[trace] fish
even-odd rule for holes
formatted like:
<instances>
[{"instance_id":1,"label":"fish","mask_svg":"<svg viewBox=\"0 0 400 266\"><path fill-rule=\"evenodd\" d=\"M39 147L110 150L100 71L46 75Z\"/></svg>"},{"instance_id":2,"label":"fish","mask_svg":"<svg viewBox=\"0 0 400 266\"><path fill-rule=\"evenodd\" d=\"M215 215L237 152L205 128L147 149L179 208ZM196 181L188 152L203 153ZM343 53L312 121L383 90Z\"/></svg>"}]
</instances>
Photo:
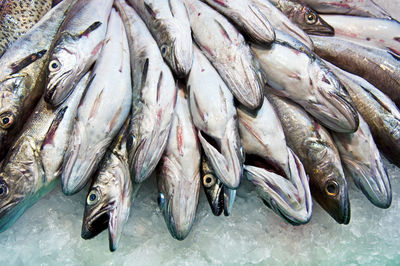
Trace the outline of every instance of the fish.
<instances>
[{"instance_id":1,"label":"fish","mask_svg":"<svg viewBox=\"0 0 400 266\"><path fill-rule=\"evenodd\" d=\"M126 146L129 123L129 118L125 123L109 148L101 164L97 173L95 174L86 199L85 208L83 218L81 235L83 239L91 239L106 229L108 229L109 241L109 248L112 252L117 249L124 226L128 219L132 202L139 190L141 184L132 184L129 171L128 158L128 154Z\"/></svg>"},{"instance_id":2,"label":"fish","mask_svg":"<svg viewBox=\"0 0 400 266\"><path fill-rule=\"evenodd\" d=\"M182 240L186 238L190 232L194 222L196 214L200 188L200 164L201 160L200 145L197 138L197 133L191 118L188 96L184 90L185 84L177 82L178 91L177 100L175 108L175 112L166 148L160 162L157 177L159 196L158 200L160 208L164 215L164 219L171 235L178 240Z\"/></svg>"},{"instance_id":3,"label":"fish","mask_svg":"<svg viewBox=\"0 0 400 266\"><path fill-rule=\"evenodd\" d=\"M400 22L393 20L374 18L361 17L341 15L323 15L322 18L334 28L336 37L344 39L358 43L364 46L368 46L374 48L380 48L386 50L400 57Z\"/></svg>"},{"instance_id":4,"label":"fish","mask_svg":"<svg viewBox=\"0 0 400 266\"><path fill-rule=\"evenodd\" d=\"M0 2L0 57L11 44L30 29L51 9L53 0L29 0L25 1L15 0L5 0Z\"/></svg>"},{"instance_id":5,"label":"fish","mask_svg":"<svg viewBox=\"0 0 400 266\"><path fill-rule=\"evenodd\" d=\"M232 0L205 0L205 2L229 19L239 28L243 35L247 37L251 41L260 45L268 45L275 40L275 33L274 29L266 17L251 0L238 1Z\"/></svg>"},{"instance_id":6,"label":"fish","mask_svg":"<svg viewBox=\"0 0 400 266\"><path fill-rule=\"evenodd\" d=\"M253 4L266 16L271 24L275 28L275 34L277 30L284 32L289 35L301 42L311 50L313 50L313 45L312 41L308 35L298 26L294 23L279 10L270 2L267 0L252 0Z\"/></svg>"},{"instance_id":7,"label":"fish","mask_svg":"<svg viewBox=\"0 0 400 266\"><path fill-rule=\"evenodd\" d=\"M242 144L246 159L244 163L244 173L248 179L255 187L259 195L269 207L286 221L291 224L296 225L307 223L311 219L312 211L312 200L307 177L303 165L293 152L287 147L284 133L278 117L268 100L265 97L262 106L257 112L250 112L243 108L238 107L239 129Z\"/></svg>"},{"instance_id":8,"label":"fish","mask_svg":"<svg viewBox=\"0 0 400 266\"><path fill-rule=\"evenodd\" d=\"M242 166L243 156L241 148L238 126L237 114L233 97L226 85L216 70L202 53L199 48L194 47L194 60L192 68L187 80L187 89L189 94L190 108L193 122L198 130L198 137L204 151L215 174L224 185L231 189L235 189L239 187L242 174ZM212 94L213 100L209 101Z\"/></svg>"},{"instance_id":9,"label":"fish","mask_svg":"<svg viewBox=\"0 0 400 266\"><path fill-rule=\"evenodd\" d=\"M259 61L270 86L270 92L289 98L299 104L322 124L327 127L336 132L354 132L358 126L358 115L353 103L338 78L334 75L320 58L300 43L295 47L283 38L281 41L278 34L277 39L270 48L265 48L252 45L252 49Z\"/></svg>"},{"instance_id":10,"label":"fish","mask_svg":"<svg viewBox=\"0 0 400 266\"><path fill-rule=\"evenodd\" d=\"M294 23L296 24L303 30L308 34L326 36L330 36L334 35L334 31L333 27L322 18L320 17L318 13L308 6L303 2L294 0L268 0L272 3L282 12Z\"/></svg>"},{"instance_id":11,"label":"fish","mask_svg":"<svg viewBox=\"0 0 400 266\"><path fill-rule=\"evenodd\" d=\"M50 108L45 102L43 96L33 111L31 116L20 133L16 141L10 149L7 155L1 164L0 171L0 233L11 227L21 216L26 210L36 203L39 199L47 194L59 183L64 153L69 141L69 134L80 99L87 86L89 80L87 74L77 85L77 89L66 102L57 109Z\"/></svg>"},{"instance_id":12,"label":"fish","mask_svg":"<svg viewBox=\"0 0 400 266\"><path fill-rule=\"evenodd\" d=\"M216 216L220 216L224 210L224 186L216 175L206 155L203 153L202 155L200 171L201 177L201 182L212 212Z\"/></svg>"},{"instance_id":13,"label":"fish","mask_svg":"<svg viewBox=\"0 0 400 266\"><path fill-rule=\"evenodd\" d=\"M356 185L368 199L371 203L380 208L389 208L392 201L392 190L388 174L385 166L382 161L380 154L371 134L368 124L360 116L360 124L358 130L354 133L348 134L336 133L332 132L332 136L339 152L346 177L351 177Z\"/></svg>"},{"instance_id":14,"label":"fish","mask_svg":"<svg viewBox=\"0 0 400 266\"><path fill-rule=\"evenodd\" d=\"M340 14L358 16L367 17L386 18L390 18L389 13L380 6L373 0L345 0L347 1L339 0L303 0L304 2L319 13L330 14Z\"/></svg>"},{"instance_id":15,"label":"fish","mask_svg":"<svg viewBox=\"0 0 400 266\"><path fill-rule=\"evenodd\" d=\"M223 195L224 203L224 214L225 216L229 216L230 215L233 208L236 197L236 189L231 189L225 186L224 187Z\"/></svg>"},{"instance_id":16,"label":"fish","mask_svg":"<svg viewBox=\"0 0 400 266\"><path fill-rule=\"evenodd\" d=\"M350 221L350 201L348 195L348 188L338 151L328 131L319 124L303 110L300 106L289 100L269 93L268 98L275 109L280 119L288 145L299 158L303 165L305 170L309 177L309 184L312 196L327 213L339 224L348 224Z\"/></svg>"},{"instance_id":17,"label":"fish","mask_svg":"<svg viewBox=\"0 0 400 266\"><path fill-rule=\"evenodd\" d=\"M357 75L363 78L390 97L399 107L400 105L400 57L389 51L364 46L336 37L311 36L315 45L315 52L322 58L350 73Z\"/></svg>"},{"instance_id":18,"label":"fish","mask_svg":"<svg viewBox=\"0 0 400 266\"><path fill-rule=\"evenodd\" d=\"M356 106L360 114L367 123L370 129L376 144L379 149L390 161L400 167L400 112L397 106L390 98L364 79L333 66L334 65L329 65L346 87L349 94Z\"/></svg>"},{"instance_id":19,"label":"fish","mask_svg":"<svg viewBox=\"0 0 400 266\"><path fill-rule=\"evenodd\" d=\"M127 0L132 5L143 20L152 34L157 43L163 57L177 77L182 78L186 77L190 70L192 65L193 56L191 30L188 13L183 1L179 0L169 1L171 0Z\"/></svg>"},{"instance_id":20,"label":"fish","mask_svg":"<svg viewBox=\"0 0 400 266\"><path fill-rule=\"evenodd\" d=\"M62 175L62 191L67 195L71 195L76 193L82 189L96 169L101 160L105 154L106 150L126 120L131 108L132 98L131 74L128 43L123 22L116 11L112 9L109 21L106 37L108 41L104 46L101 54L92 71L92 81L79 105L75 123L68 148L65 154Z\"/></svg>"},{"instance_id":21,"label":"fish","mask_svg":"<svg viewBox=\"0 0 400 266\"><path fill-rule=\"evenodd\" d=\"M48 75L46 83L45 96L46 101L53 106L58 106L68 97L78 81L88 70L98 58L105 40L108 18L112 8L113 0L107 0L93 1L91 0L81 0L77 5L78 12L62 25L59 35L54 48L52 51L48 65Z\"/></svg>"},{"instance_id":22,"label":"fish","mask_svg":"<svg viewBox=\"0 0 400 266\"><path fill-rule=\"evenodd\" d=\"M0 58L0 158L3 158L8 149L26 121L43 93L46 71L47 62L49 58L49 51L59 28L66 17L74 13L72 7L76 4L77 0L65 0L50 11L32 28L24 35L13 43Z\"/></svg>"},{"instance_id":23,"label":"fish","mask_svg":"<svg viewBox=\"0 0 400 266\"><path fill-rule=\"evenodd\" d=\"M264 80L261 69L244 38L234 26L222 15L204 3L197 0L184 0L189 12L190 21L193 38L204 54L210 61L233 94L238 101L250 109L257 109L262 103Z\"/></svg>"},{"instance_id":24,"label":"fish","mask_svg":"<svg viewBox=\"0 0 400 266\"><path fill-rule=\"evenodd\" d=\"M133 88L133 94L131 115L132 117L127 146L129 154L129 164L133 180L138 183L143 181L150 176L160 160L166 145L173 117L177 91L175 81L171 71L166 63L165 64L156 43L152 37L146 26L134 9L121 0L116 0L115 4L122 17L128 33L128 40L131 57Z\"/></svg>"}]
</instances>

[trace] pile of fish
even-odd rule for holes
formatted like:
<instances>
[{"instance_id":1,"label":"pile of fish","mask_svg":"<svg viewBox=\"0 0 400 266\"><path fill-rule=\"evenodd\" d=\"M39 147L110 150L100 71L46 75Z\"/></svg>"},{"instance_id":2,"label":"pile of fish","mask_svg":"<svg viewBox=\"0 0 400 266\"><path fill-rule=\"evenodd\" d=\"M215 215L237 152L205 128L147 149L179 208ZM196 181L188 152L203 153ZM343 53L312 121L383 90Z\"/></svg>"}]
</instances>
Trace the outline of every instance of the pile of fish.
<instances>
[{"instance_id":1,"label":"pile of fish","mask_svg":"<svg viewBox=\"0 0 400 266\"><path fill-rule=\"evenodd\" d=\"M116 250L133 201L143 181L155 174L159 190L158 203L173 238L181 240L188 235L194 223L201 185L204 190L214 215L231 215L241 178L248 178L266 205L291 225L306 224L312 217L312 197L340 224L348 224L351 219L347 183L351 178L371 203L380 208L389 208L392 200L391 185L379 152L400 167L400 54L400 23L372 1L276 0L29 0L25 1L7 0L0 3L0 217L0 231L6 230L30 207L60 182L64 195L73 195L90 184L83 217L82 237L88 240L108 228L111 252Z\"/></svg>"}]
</instances>

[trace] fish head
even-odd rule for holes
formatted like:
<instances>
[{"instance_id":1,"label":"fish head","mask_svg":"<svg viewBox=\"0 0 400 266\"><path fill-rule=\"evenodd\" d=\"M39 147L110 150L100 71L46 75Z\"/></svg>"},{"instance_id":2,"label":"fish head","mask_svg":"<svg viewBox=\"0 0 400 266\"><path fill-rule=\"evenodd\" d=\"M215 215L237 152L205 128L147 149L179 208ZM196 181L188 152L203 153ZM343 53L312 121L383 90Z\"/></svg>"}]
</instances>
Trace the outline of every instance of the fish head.
<instances>
[{"instance_id":1,"label":"fish head","mask_svg":"<svg viewBox=\"0 0 400 266\"><path fill-rule=\"evenodd\" d=\"M359 123L359 118L357 110L355 106L347 92L336 76L323 65L322 65L316 61L322 62L315 58L314 62L310 65L309 70L310 82L313 98L309 100L307 104L308 106L307 111L317 119L320 123L336 132L351 133L357 130Z\"/></svg>"},{"instance_id":2,"label":"fish head","mask_svg":"<svg viewBox=\"0 0 400 266\"><path fill-rule=\"evenodd\" d=\"M295 17L296 21L297 24L308 34L324 36L333 36L334 34L334 28L331 26L319 16L317 12L316 12L312 9L308 7L303 7Z\"/></svg>"},{"instance_id":3,"label":"fish head","mask_svg":"<svg viewBox=\"0 0 400 266\"><path fill-rule=\"evenodd\" d=\"M348 196L348 190L347 185L342 168L339 156L334 144L320 138L309 138L305 140L305 145L308 152L307 156L310 161L309 163L315 166L313 174L315 178L310 178L310 187L312 195L321 206L326 211L340 224L348 224L350 220L350 202Z\"/></svg>"},{"instance_id":4,"label":"fish head","mask_svg":"<svg viewBox=\"0 0 400 266\"><path fill-rule=\"evenodd\" d=\"M45 91L45 100L54 106L58 106L66 99L73 89L76 75L79 71L78 60L79 52L76 46L74 37L70 35L63 35L58 44L54 49L49 61L48 68L48 72L47 85Z\"/></svg>"},{"instance_id":5,"label":"fish head","mask_svg":"<svg viewBox=\"0 0 400 266\"><path fill-rule=\"evenodd\" d=\"M224 209L224 186L220 181L215 174L208 161L206 156L204 154L202 159L201 174L201 180L206 196L211 208L213 214L217 216L221 215L221 214Z\"/></svg>"}]
</instances>

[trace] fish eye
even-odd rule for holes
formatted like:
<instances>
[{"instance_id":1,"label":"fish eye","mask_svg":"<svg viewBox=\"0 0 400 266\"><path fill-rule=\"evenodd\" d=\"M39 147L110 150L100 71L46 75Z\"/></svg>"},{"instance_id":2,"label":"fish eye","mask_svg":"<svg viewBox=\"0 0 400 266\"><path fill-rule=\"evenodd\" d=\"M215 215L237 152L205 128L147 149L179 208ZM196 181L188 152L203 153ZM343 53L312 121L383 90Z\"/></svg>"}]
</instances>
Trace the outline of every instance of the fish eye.
<instances>
[{"instance_id":1,"label":"fish eye","mask_svg":"<svg viewBox=\"0 0 400 266\"><path fill-rule=\"evenodd\" d=\"M167 45L165 44L161 46L160 50L162 55L165 55L167 51Z\"/></svg>"},{"instance_id":2,"label":"fish eye","mask_svg":"<svg viewBox=\"0 0 400 266\"><path fill-rule=\"evenodd\" d=\"M61 67L61 63L56 59L54 60L52 60L49 64L49 71L51 72L58 71Z\"/></svg>"},{"instance_id":3,"label":"fish eye","mask_svg":"<svg viewBox=\"0 0 400 266\"><path fill-rule=\"evenodd\" d=\"M212 186L216 183L215 177L214 176L210 174L206 174L203 178L203 184L206 188L210 188Z\"/></svg>"},{"instance_id":4,"label":"fish eye","mask_svg":"<svg viewBox=\"0 0 400 266\"><path fill-rule=\"evenodd\" d=\"M338 184L334 181L329 181L326 185L325 187L325 191L329 196L333 197L337 195L339 190L338 189Z\"/></svg>"},{"instance_id":5,"label":"fish eye","mask_svg":"<svg viewBox=\"0 0 400 266\"><path fill-rule=\"evenodd\" d=\"M311 12L307 12L305 15L305 19L307 24L311 25L316 23L317 22L317 18L316 14L315 14Z\"/></svg>"},{"instance_id":6,"label":"fish eye","mask_svg":"<svg viewBox=\"0 0 400 266\"><path fill-rule=\"evenodd\" d=\"M163 209L165 204L165 198L163 194L164 193L159 193L157 200L158 204L158 206L161 208L159 209Z\"/></svg>"},{"instance_id":7,"label":"fish eye","mask_svg":"<svg viewBox=\"0 0 400 266\"><path fill-rule=\"evenodd\" d=\"M4 129L6 129L10 127L13 123L14 122L14 118L12 114L8 113L2 113L4 114L0 115L0 127Z\"/></svg>"},{"instance_id":8,"label":"fish eye","mask_svg":"<svg viewBox=\"0 0 400 266\"><path fill-rule=\"evenodd\" d=\"M0 198L1 198L5 197L8 193L8 188L6 182L3 180L1 180L0 183Z\"/></svg>"},{"instance_id":9,"label":"fish eye","mask_svg":"<svg viewBox=\"0 0 400 266\"><path fill-rule=\"evenodd\" d=\"M96 203L100 200L100 196L96 189L92 190L89 194L87 198L87 203L88 205L92 205Z\"/></svg>"}]
</instances>

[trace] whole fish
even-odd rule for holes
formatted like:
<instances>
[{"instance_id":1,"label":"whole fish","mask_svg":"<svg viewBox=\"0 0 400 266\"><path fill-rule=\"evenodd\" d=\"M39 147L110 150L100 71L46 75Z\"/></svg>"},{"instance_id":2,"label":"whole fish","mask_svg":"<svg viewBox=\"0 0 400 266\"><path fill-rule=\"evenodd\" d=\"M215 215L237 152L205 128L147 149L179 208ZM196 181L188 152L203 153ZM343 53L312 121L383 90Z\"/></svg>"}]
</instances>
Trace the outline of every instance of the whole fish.
<instances>
[{"instance_id":1,"label":"whole fish","mask_svg":"<svg viewBox=\"0 0 400 266\"><path fill-rule=\"evenodd\" d=\"M23 1L19 0L4 0L0 2L0 58L10 44L11 44L31 28L51 9L53 0L27 0Z\"/></svg>"},{"instance_id":2,"label":"whole fish","mask_svg":"<svg viewBox=\"0 0 400 266\"><path fill-rule=\"evenodd\" d=\"M294 23L296 24L308 34L326 36L330 36L334 34L334 29L322 18L312 9L303 2L294 0L268 0L272 3L282 12Z\"/></svg>"},{"instance_id":3,"label":"whole fish","mask_svg":"<svg viewBox=\"0 0 400 266\"><path fill-rule=\"evenodd\" d=\"M47 105L42 97L19 136L9 151L7 156L2 162L0 173L0 232L9 228L24 212L41 198L53 189L59 180L64 153L69 141L69 136L80 99L89 81L87 75L78 83L76 91L71 95L70 99L57 109L55 111Z\"/></svg>"},{"instance_id":4,"label":"whole fish","mask_svg":"<svg viewBox=\"0 0 400 266\"><path fill-rule=\"evenodd\" d=\"M328 37L312 36L315 46L315 52L321 57L346 71L348 71L365 79L387 95L400 107L400 57L389 51L362 46L358 44L335 37Z\"/></svg>"},{"instance_id":5,"label":"whole fish","mask_svg":"<svg viewBox=\"0 0 400 266\"><path fill-rule=\"evenodd\" d=\"M132 99L132 92L130 72L129 51L127 39L123 22L116 11L112 10L108 24L107 35L108 41L104 46L101 54L93 69L93 79L86 93L79 106L75 124L68 149L65 154L62 178L62 186L63 192L67 195L71 195L81 190L85 185L101 160L111 142L125 121L130 111Z\"/></svg>"},{"instance_id":6,"label":"whole fish","mask_svg":"<svg viewBox=\"0 0 400 266\"><path fill-rule=\"evenodd\" d=\"M267 0L252 0L253 4L266 16L271 24L274 28L276 30L282 31L296 39L301 42L305 45L311 50L313 50L313 44L309 36L301 29L295 24L279 10L270 2Z\"/></svg>"},{"instance_id":7,"label":"whole fish","mask_svg":"<svg viewBox=\"0 0 400 266\"><path fill-rule=\"evenodd\" d=\"M230 90L237 100L245 106L251 109L257 109L262 103L264 81L260 67L244 38L232 24L222 15L204 3L197 0L185 0L189 13L193 37L198 46L213 65Z\"/></svg>"},{"instance_id":8,"label":"whole fish","mask_svg":"<svg viewBox=\"0 0 400 266\"><path fill-rule=\"evenodd\" d=\"M3 157L11 143L18 134L32 110L42 95L45 81L46 69L52 43L59 28L68 14L72 16L75 11L70 9L78 0L65 0L50 11L32 28L22 37L16 41L7 50L0 59L0 157Z\"/></svg>"},{"instance_id":9,"label":"whole fish","mask_svg":"<svg viewBox=\"0 0 400 266\"><path fill-rule=\"evenodd\" d=\"M362 45L369 46L373 48L379 48L391 51L393 53L400 56L400 24L398 21L385 19L361 17L341 15L323 15L323 19L331 25L335 30L335 36L337 37L356 42Z\"/></svg>"},{"instance_id":10,"label":"whole fish","mask_svg":"<svg viewBox=\"0 0 400 266\"><path fill-rule=\"evenodd\" d=\"M183 89L184 84L178 84L179 88L173 121L166 148L160 163L159 172L157 176L160 208L163 212L165 221L170 232L173 237L179 240L185 239L189 233L195 220L200 188L200 149L195 128L190 115L187 96Z\"/></svg>"},{"instance_id":11,"label":"whole fish","mask_svg":"<svg viewBox=\"0 0 400 266\"><path fill-rule=\"evenodd\" d=\"M184 4L181 0L176 0L172 1L168 0L127 0L135 9L146 24L157 43L162 56L171 68L177 77L186 77L190 70L192 65L193 56L192 43L190 24L188 13Z\"/></svg>"},{"instance_id":12,"label":"whole fish","mask_svg":"<svg viewBox=\"0 0 400 266\"><path fill-rule=\"evenodd\" d=\"M277 34L277 39L270 48L266 49L258 46L252 46L253 51L258 58L273 92L282 96L289 98L299 104L321 123L336 132L354 132L358 126L358 117L357 112L350 98L340 82L335 75L331 72L320 58L306 48L301 46L301 42L297 47L292 45L286 40L280 40Z\"/></svg>"},{"instance_id":13,"label":"whole fish","mask_svg":"<svg viewBox=\"0 0 400 266\"><path fill-rule=\"evenodd\" d=\"M244 0L240 1L232 0L203 0L226 17L230 19L241 31L251 41L261 45L267 45L274 41L275 37L275 33L273 27L269 22L267 17L259 10L252 0Z\"/></svg>"},{"instance_id":14,"label":"whole fish","mask_svg":"<svg viewBox=\"0 0 400 266\"><path fill-rule=\"evenodd\" d=\"M156 43L137 13L123 1L116 0L115 3L124 21L128 34L128 39L131 58L133 90L132 118L127 146L129 154L129 163L132 176L135 182L141 182L150 176L159 161L166 146L167 141L173 116L176 97L176 88L174 79L168 66L164 62Z\"/></svg>"},{"instance_id":15,"label":"whole fish","mask_svg":"<svg viewBox=\"0 0 400 266\"><path fill-rule=\"evenodd\" d=\"M348 190L338 151L328 131L312 119L301 107L286 99L270 94L269 98L278 114L283 127L288 145L299 157L309 177L309 183L312 195L317 202L340 224L348 224L350 220L350 202L348 196Z\"/></svg>"},{"instance_id":16,"label":"whole fish","mask_svg":"<svg viewBox=\"0 0 400 266\"><path fill-rule=\"evenodd\" d=\"M239 133L237 126L237 115L233 97L226 85L211 64L198 48L194 47L194 60L192 68L187 81L187 86L190 96L190 108L194 124L198 130L198 136L204 152L208 159L210 164L216 175L223 184L229 188L234 189L239 186L242 173L242 157ZM209 100L212 95L213 101Z\"/></svg>"},{"instance_id":17,"label":"whole fish","mask_svg":"<svg viewBox=\"0 0 400 266\"><path fill-rule=\"evenodd\" d=\"M128 219L132 202L134 196L139 190L140 184L136 184L132 187L132 182L130 176L128 162L128 154L126 146L127 135L129 123L129 118L116 137L113 144L109 148L99 168L98 172L94 177L87 197L83 219L81 236L85 239L93 238L104 230L108 228L109 238L109 245L110 251L116 251L123 228Z\"/></svg>"},{"instance_id":18,"label":"whole fish","mask_svg":"<svg viewBox=\"0 0 400 266\"><path fill-rule=\"evenodd\" d=\"M47 86L45 90L45 98L47 102L54 106L61 104L69 95L79 80L88 70L98 58L105 39L108 19L113 4L113 0L82 0L77 4L78 12L65 23L61 26L59 37L53 50L48 67L49 72L47 80Z\"/></svg>"},{"instance_id":19,"label":"whole fish","mask_svg":"<svg viewBox=\"0 0 400 266\"><path fill-rule=\"evenodd\" d=\"M249 180L254 184L258 193L267 205L285 220L293 225L304 224L310 220L312 212L312 202L308 179L306 175L302 164L295 154L287 147L284 133L278 117L273 108L265 97L262 106L256 113L249 112L244 109L238 108L239 126L241 141L246 157L244 172Z\"/></svg>"},{"instance_id":20,"label":"whole fish","mask_svg":"<svg viewBox=\"0 0 400 266\"><path fill-rule=\"evenodd\" d=\"M217 216L221 215L224 209L224 187L212 168L211 164L206 155L203 152L202 156L201 165L200 171L201 169L201 179L202 183L205 193L213 214Z\"/></svg>"},{"instance_id":21,"label":"whole fish","mask_svg":"<svg viewBox=\"0 0 400 266\"><path fill-rule=\"evenodd\" d=\"M396 105L383 93L362 78L344 71L338 68L331 66L333 70L346 87L352 99L361 115L367 123L370 129L376 143L380 151L391 161L400 167L400 112Z\"/></svg>"},{"instance_id":22,"label":"whole fish","mask_svg":"<svg viewBox=\"0 0 400 266\"><path fill-rule=\"evenodd\" d=\"M390 16L387 11L386 11L372 0L345 0L347 1L339 0L303 0L304 2L319 13L336 14L352 15L357 16L369 17L386 18L390 18Z\"/></svg>"},{"instance_id":23,"label":"whole fish","mask_svg":"<svg viewBox=\"0 0 400 266\"><path fill-rule=\"evenodd\" d=\"M392 192L390 182L385 165L383 163L379 152L374 141L368 126L366 122L360 116L360 124L358 130L352 134L332 133L332 136L339 151L343 167L347 176L351 176L356 185L368 199L372 203L376 206L382 208L386 208L390 207L392 200Z\"/></svg>"}]
</instances>

